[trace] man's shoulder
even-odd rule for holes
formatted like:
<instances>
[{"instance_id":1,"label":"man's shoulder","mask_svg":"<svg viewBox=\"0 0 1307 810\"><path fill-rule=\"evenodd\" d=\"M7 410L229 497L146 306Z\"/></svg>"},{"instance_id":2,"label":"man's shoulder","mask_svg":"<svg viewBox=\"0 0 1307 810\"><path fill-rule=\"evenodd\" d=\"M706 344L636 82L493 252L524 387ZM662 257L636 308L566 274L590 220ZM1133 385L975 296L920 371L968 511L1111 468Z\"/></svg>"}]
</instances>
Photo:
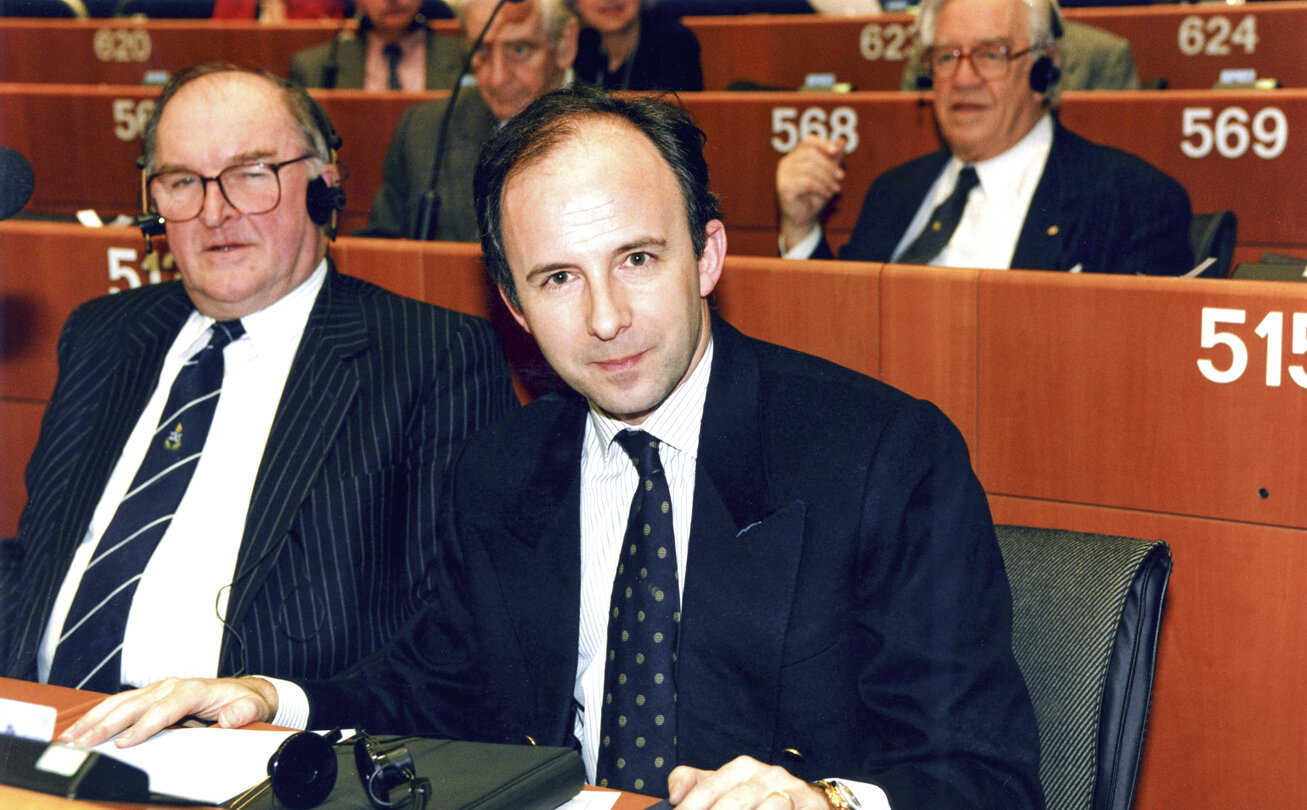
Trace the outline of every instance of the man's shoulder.
<instances>
[{"instance_id":1,"label":"man's shoulder","mask_svg":"<svg viewBox=\"0 0 1307 810\"><path fill-rule=\"evenodd\" d=\"M1133 193L1143 186L1152 186L1168 193L1187 195L1180 183L1147 161L1129 152L1110 146L1093 142L1058 124L1055 130L1053 145L1049 160L1058 162L1063 170L1075 174L1077 180L1090 187L1098 187L1116 194Z\"/></svg>"},{"instance_id":2,"label":"man's shoulder","mask_svg":"<svg viewBox=\"0 0 1307 810\"><path fill-rule=\"evenodd\" d=\"M193 308L179 280L158 284L151 284L101 296L80 304L69 317L69 321L91 326L114 325L128 325L152 315L162 315L170 318L175 315L184 317Z\"/></svg>"},{"instance_id":3,"label":"man's shoulder","mask_svg":"<svg viewBox=\"0 0 1307 810\"><path fill-rule=\"evenodd\" d=\"M947 149L941 149L914 158L885 170L873 182L872 186L879 190L887 188L902 188L917 191L925 184L933 183L951 156Z\"/></svg>"}]
</instances>

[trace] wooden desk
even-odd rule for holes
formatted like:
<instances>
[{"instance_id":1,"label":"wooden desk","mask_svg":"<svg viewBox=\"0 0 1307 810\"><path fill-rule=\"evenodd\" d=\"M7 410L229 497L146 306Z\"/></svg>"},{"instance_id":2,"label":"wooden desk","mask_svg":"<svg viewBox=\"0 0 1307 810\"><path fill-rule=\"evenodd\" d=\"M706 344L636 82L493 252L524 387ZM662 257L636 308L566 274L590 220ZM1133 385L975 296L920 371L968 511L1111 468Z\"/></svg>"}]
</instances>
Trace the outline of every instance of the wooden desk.
<instances>
[{"instance_id":1,"label":"wooden desk","mask_svg":"<svg viewBox=\"0 0 1307 810\"><path fill-rule=\"evenodd\" d=\"M1253 91L1089 92L1066 93L1061 115L1068 127L1089 139L1130 151L1172 175L1188 189L1195 211L1233 210L1239 218L1239 261L1257 258L1264 249L1307 253L1307 196L1292 193L1284 178L1307 176L1307 136L1299 128L1307 118L1307 89L1266 93ZM826 226L835 247L848 240L867 188L880 172L941 146L928 95L883 92L841 95L784 93L698 93L680 97L707 134L706 154L730 231L733 255L776 255L775 164L808 130L851 137L844 194L834 205ZM135 168L141 129L158 90L126 86L0 84L0 142L26 155L33 164L37 187L27 209L70 215L80 207L94 207L106 217L139 211L140 172ZM342 136L341 160L349 169L342 234L364 225L374 196L381 185L383 160L397 121L408 105L443 95L438 93L371 94L360 91L315 91Z\"/></svg>"},{"instance_id":2,"label":"wooden desk","mask_svg":"<svg viewBox=\"0 0 1307 810\"><path fill-rule=\"evenodd\" d=\"M56 736L102 699L104 695L0 677L0 697L53 706L57 709ZM28 810L102 808L106 810L131 810L135 808L158 807L159 805L133 805L114 803L75 801L0 784L0 806ZM641 810L657 803L656 799L629 793L621 793L614 806L614 810ZM604 788L587 786L585 790L611 792ZM274 728L265 724L255 724L252 728Z\"/></svg>"},{"instance_id":3,"label":"wooden desk","mask_svg":"<svg viewBox=\"0 0 1307 810\"><path fill-rule=\"evenodd\" d=\"M997 521L1166 539L1175 559L1158 660L1157 678L1136 808L1142 810L1307 807L1307 636L1299 629L1307 608L1307 469L1299 436L1307 415L1307 284L924 268L873 263L810 262L731 256L717 294L718 310L749 334L833 359L937 403L961 430ZM67 309L108 288L114 254L123 286L141 266L127 253L140 245L133 230L0 222L0 267L25 270L0 273L0 319L9 323L14 301L30 327L14 352L0 343L0 439L20 434L27 444L2 448L4 458L26 459L53 379L54 340ZM518 326L496 314L497 299L485 283L474 246L345 238L331 249L343 269L410 295L492 318L509 344L524 340ZM9 535L22 501L21 463L0 466L0 537Z\"/></svg>"},{"instance_id":4,"label":"wooden desk","mask_svg":"<svg viewBox=\"0 0 1307 810\"><path fill-rule=\"evenodd\" d=\"M158 84L170 74L195 63L219 60L265 69L287 77L292 53L331 39L338 31L355 25L327 20L290 21L278 24L264 24L252 21L100 19L80 20L55 20L0 18L0 82L74 83ZM433 22L431 27L443 34L458 36L458 26L452 19Z\"/></svg>"},{"instance_id":5,"label":"wooden desk","mask_svg":"<svg viewBox=\"0 0 1307 810\"><path fill-rule=\"evenodd\" d=\"M901 13L855 18L836 18L796 15L758 15L684 18L700 41L706 90L726 90L731 81L743 79L767 86L797 90L810 72L829 72L860 90L898 90L904 63L918 39L914 14ZM1064 9L1065 17L1099 26L1129 39L1143 83L1165 79L1171 89L1210 89L1225 68L1254 68L1259 76L1277 77L1286 87L1307 87L1307 65L1299 56L1307 23L1307 2L1262 2L1239 6L1174 4L1134 7Z\"/></svg>"}]
</instances>

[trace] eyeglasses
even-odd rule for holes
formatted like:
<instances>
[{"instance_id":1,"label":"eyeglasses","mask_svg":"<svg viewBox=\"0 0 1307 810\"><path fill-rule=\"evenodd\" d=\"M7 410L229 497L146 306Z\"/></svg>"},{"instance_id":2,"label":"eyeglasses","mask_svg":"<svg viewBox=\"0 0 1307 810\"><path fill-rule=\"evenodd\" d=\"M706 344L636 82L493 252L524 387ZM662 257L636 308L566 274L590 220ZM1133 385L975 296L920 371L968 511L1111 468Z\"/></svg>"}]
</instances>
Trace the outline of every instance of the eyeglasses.
<instances>
[{"instance_id":1,"label":"eyeglasses","mask_svg":"<svg viewBox=\"0 0 1307 810\"><path fill-rule=\"evenodd\" d=\"M985 80L993 80L1002 78L1006 75L1009 63L1035 49L1027 48L1017 51L1010 51L1007 45L999 43L986 43L971 49L953 48L949 49L931 48L927 59L935 78L948 79L955 73L964 59L969 59L973 69L979 77Z\"/></svg>"},{"instance_id":2,"label":"eyeglasses","mask_svg":"<svg viewBox=\"0 0 1307 810\"><path fill-rule=\"evenodd\" d=\"M170 171L149 175L147 185L158 214L169 222L182 222L198 217L203 208L209 182L215 182L226 201L234 208L244 214L251 215L265 213L277 207L281 197L279 171L284 167L317 156L311 153L278 163L265 163L261 162L229 166L213 177L207 177L191 171Z\"/></svg>"}]
</instances>

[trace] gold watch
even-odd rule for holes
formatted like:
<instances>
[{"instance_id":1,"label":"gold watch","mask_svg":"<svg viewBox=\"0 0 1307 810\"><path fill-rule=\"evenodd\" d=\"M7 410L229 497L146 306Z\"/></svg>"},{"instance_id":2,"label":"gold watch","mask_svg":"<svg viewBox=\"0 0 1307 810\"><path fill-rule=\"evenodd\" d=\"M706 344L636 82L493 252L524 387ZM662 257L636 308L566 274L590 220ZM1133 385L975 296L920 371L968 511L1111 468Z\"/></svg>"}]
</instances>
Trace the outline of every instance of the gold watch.
<instances>
[{"instance_id":1,"label":"gold watch","mask_svg":"<svg viewBox=\"0 0 1307 810\"><path fill-rule=\"evenodd\" d=\"M822 792L830 806L836 810L861 810L861 806L856 797L848 787L841 783L829 780L818 780L810 783L813 787Z\"/></svg>"}]
</instances>

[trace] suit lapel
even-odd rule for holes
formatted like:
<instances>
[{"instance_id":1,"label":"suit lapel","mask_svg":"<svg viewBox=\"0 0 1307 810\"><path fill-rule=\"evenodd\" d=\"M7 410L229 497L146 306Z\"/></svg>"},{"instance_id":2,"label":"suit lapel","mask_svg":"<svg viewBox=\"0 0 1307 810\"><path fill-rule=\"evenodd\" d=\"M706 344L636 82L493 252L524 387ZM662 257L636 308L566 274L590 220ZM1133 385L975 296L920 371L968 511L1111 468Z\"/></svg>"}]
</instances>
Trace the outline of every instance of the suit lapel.
<instances>
[{"instance_id":1,"label":"suit lapel","mask_svg":"<svg viewBox=\"0 0 1307 810\"><path fill-rule=\"evenodd\" d=\"M678 671L679 743L683 762L700 750L755 751L769 740L778 715L776 705L784 643L803 544L805 505L799 501L786 502L770 482L761 399L761 369L745 338L720 319L713 320L714 362L701 429L690 546L684 590ZM723 736L740 735L724 748Z\"/></svg>"},{"instance_id":2,"label":"suit lapel","mask_svg":"<svg viewBox=\"0 0 1307 810\"><path fill-rule=\"evenodd\" d=\"M352 359L368 349L368 337L356 298L344 289L333 265L311 312L284 387L253 488L227 616L228 626L238 626L257 592L274 567L295 516L318 477L323 460L357 392L360 383ZM232 636L224 635L224 662Z\"/></svg>"},{"instance_id":3,"label":"suit lapel","mask_svg":"<svg viewBox=\"0 0 1307 810\"><path fill-rule=\"evenodd\" d=\"M338 40L336 66L338 71L335 88L363 88L364 84L366 65L366 34L355 37Z\"/></svg>"},{"instance_id":4,"label":"suit lapel","mask_svg":"<svg viewBox=\"0 0 1307 810\"><path fill-rule=\"evenodd\" d=\"M1074 227L1077 222L1064 214L1077 210L1074 196L1077 192L1075 184L1064 182L1061 173L1062 159L1068 146L1064 131L1055 122L1053 141L1045 167L1035 191L1010 266L1019 269L1027 268L1064 270L1070 268L1069 259L1064 259L1064 245L1068 243L1068 229Z\"/></svg>"},{"instance_id":5,"label":"suit lapel","mask_svg":"<svg viewBox=\"0 0 1307 810\"><path fill-rule=\"evenodd\" d=\"M520 453L534 465L520 486L521 500L500 510L485 509L483 514L471 516L497 577L502 600L527 672L524 682L531 684L538 717L532 727L551 727L556 739L565 739L570 730L557 725L571 713L558 709L570 705L574 685L579 634L577 618L580 610L580 454L587 408L583 399L567 391L565 406L551 419L544 421ZM510 643L501 638L496 644Z\"/></svg>"}]
</instances>

